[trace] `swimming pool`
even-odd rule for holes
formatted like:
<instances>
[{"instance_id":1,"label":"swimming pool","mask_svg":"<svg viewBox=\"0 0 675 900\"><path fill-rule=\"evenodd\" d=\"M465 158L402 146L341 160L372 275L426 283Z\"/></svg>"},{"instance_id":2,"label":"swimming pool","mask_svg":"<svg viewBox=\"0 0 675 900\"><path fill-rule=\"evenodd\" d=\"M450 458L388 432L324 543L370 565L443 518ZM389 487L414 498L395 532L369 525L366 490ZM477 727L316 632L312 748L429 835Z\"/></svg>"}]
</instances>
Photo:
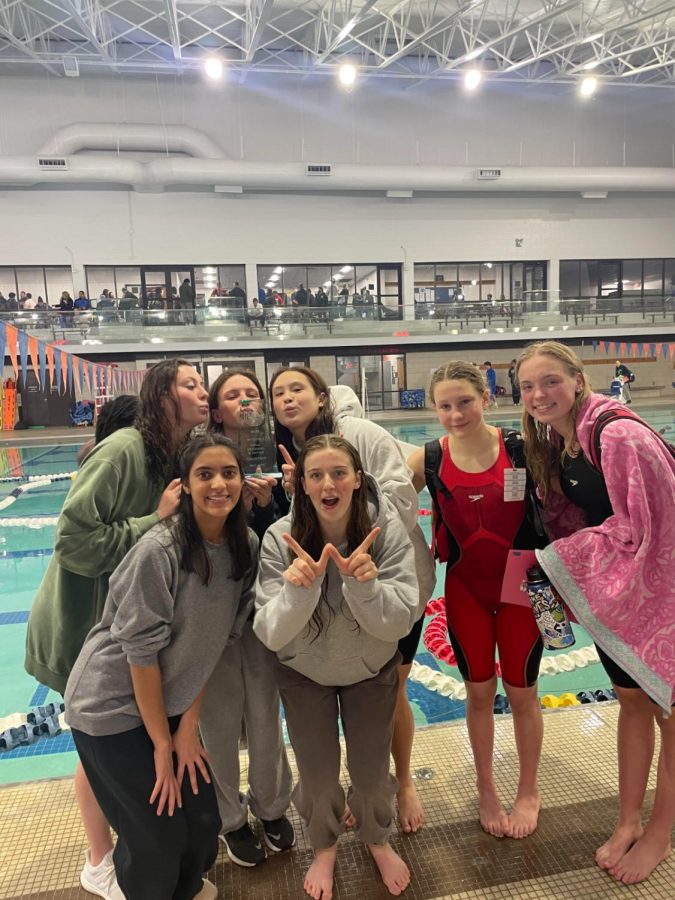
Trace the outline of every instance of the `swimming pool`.
<instances>
[{"instance_id":1,"label":"swimming pool","mask_svg":"<svg viewBox=\"0 0 675 900\"><path fill-rule=\"evenodd\" d=\"M24 672L23 663L26 624L32 601L52 552L55 533L53 521L58 515L70 484L70 480L60 480L28 490L0 515L0 686L0 719L15 713L27 713L31 707L60 698ZM68 731L57 736L41 738L30 745L0 752L0 784L66 775L73 773L76 757ZM421 642L416 662L445 678L445 688L438 685L444 678L413 678L408 684L417 725L435 724L464 716L464 702L447 697L447 678L460 679L458 670L434 657ZM0 448L0 479L19 478L20 482L0 481L0 500L6 497L17 484L23 484L32 476L63 474L75 471L78 446L73 445L18 449ZM539 695L555 695L607 688L610 684L601 666L594 664L540 677ZM437 424L422 422L386 426L396 438L419 445L444 433ZM639 410L653 426L672 441L675 433L675 426L672 408ZM518 426L518 419L505 410L504 418L490 418L493 424ZM422 514L419 521L427 539L431 539L431 518ZM592 643L582 629L577 629L576 650ZM439 566L435 597L443 595L444 567ZM424 490L420 503L422 509L429 510L429 495Z\"/></svg>"}]
</instances>

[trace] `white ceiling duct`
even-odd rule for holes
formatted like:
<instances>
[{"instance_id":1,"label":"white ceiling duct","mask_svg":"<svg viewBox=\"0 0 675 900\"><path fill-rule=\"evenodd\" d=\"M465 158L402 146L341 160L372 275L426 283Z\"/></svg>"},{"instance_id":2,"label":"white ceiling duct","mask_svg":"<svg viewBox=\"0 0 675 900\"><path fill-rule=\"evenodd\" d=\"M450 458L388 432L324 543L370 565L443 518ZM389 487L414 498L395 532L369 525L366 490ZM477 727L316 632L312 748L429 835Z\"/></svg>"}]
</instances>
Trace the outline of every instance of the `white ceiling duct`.
<instances>
[{"instance_id":1,"label":"white ceiling duct","mask_svg":"<svg viewBox=\"0 0 675 900\"><path fill-rule=\"evenodd\" d=\"M473 167L339 164L332 164L330 178L315 178L309 175L305 162L254 162L227 159L211 139L195 129L181 126L94 124L76 123L61 130L41 148L35 157L0 157L0 185L26 187L49 184L67 189L73 185L103 185L128 186L139 192L160 191L170 187L181 189L230 186L245 190L360 192L406 191L439 193L456 192L536 192L540 193L579 192L675 192L675 169L650 167L502 167L497 180L481 178L481 170ZM165 151L190 153L192 157L164 156L145 163L119 155L77 155L81 149L121 150ZM41 172L37 157L65 159L65 168Z\"/></svg>"},{"instance_id":2,"label":"white ceiling duct","mask_svg":"<svg viewBox=\"0 0 675 900\"><path fill-rule=\"evenodd\" d=\"M226 156L217 144L201 132L188 126L178 125L171 125L116 123L73 123L57 131L38 151L39 156L66 156L85 150L180 152L191 156L210 159L221 159Z\"/></svg>"}]
</instances>

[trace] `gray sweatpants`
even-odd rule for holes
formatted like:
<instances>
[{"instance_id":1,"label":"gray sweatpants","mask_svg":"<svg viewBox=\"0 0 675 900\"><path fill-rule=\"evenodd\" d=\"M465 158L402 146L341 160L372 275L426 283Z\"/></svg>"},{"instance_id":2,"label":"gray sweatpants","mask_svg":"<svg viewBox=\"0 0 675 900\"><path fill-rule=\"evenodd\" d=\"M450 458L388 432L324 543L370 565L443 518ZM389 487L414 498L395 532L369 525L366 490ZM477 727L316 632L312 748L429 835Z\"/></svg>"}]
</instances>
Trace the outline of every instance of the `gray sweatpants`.
<instances>
[{"instance_id":1,"label":"gray sweatpants","mask_svg":"<svg viewBox=\"0 0 675 900\"><path fill-rule=\"evenodd\" d=\"M250 620L245 626L242 637L225 649L208 683L201 711L200 730L209 758L224 833L239 829L247 820L247 805L257 818L271 820L284 816L290 804L292 778L283 740L276 675L276 656L255 637ZM240 793L239 740L244 722L246 730L249 760L248 777L248 798Z\"/></svg>"},{"instance_id":2,"label":"gray sweatpants","mask_svg":"<svg viewBox=\"0 0 675 900\"><path fill-rule=\"evenodd\" d=\"M316 850L333 846L344 829L345 794L340 784L340 751L338 719L342 722L351 786L346 799L357 822L355 830L360 840L368 844L382 844L388 841L393 825L393 801L398 784L389 770L394 711L396 703L400 654L396 654L376 676L352 685L334 687L321 685L279 662L277 668L279 689L285 710L289 735L298 766L299 780L293 791L293 803L306 824L311 847Z\"/></svg>"}]
</instances>

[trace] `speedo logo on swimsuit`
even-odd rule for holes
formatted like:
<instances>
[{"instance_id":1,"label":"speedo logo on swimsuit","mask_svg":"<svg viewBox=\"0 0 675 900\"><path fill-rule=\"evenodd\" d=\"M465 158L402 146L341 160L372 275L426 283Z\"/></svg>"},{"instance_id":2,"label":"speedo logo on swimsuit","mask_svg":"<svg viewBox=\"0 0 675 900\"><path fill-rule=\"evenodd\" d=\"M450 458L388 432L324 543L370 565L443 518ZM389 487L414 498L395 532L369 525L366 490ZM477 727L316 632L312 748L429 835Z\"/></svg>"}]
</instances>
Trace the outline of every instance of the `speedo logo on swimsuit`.
<instances>
[{"instance_id":1,"label":"speedo logo on swimsuit","mask_svg":"<svg viewBox=\"0 0 675 900\"><path fill-rule=\"evenodd\" d=\"M569 481L570 485L575 487L578 486L578 480L575 480L570 478Z\"/></svg>"},{"instance_id":2,"label":"speedo logo on swimsuit","mask_svg":"<svg viewBox=\"0 0 675 900\"><path fill-rule=\"evenodd\" d=\"M484 495L482 494L476 494L474 495L469 495L469 498L471 502L475 502L479 500L483 499Z\"/></svg>"}]
</instances>

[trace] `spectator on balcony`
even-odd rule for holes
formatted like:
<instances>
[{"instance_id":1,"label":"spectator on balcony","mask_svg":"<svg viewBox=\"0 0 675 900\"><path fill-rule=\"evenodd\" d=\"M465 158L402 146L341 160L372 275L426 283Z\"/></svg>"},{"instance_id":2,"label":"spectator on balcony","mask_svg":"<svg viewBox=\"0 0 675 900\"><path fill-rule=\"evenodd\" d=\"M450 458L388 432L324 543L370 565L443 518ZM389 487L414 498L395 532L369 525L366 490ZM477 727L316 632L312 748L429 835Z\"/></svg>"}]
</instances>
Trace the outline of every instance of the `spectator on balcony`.
<instances>
[{"instance_id":1,"label":"spectator on balcony","mask_svg":"<svg viewBox=\"0 0 675 900\"><path fill-rule=\"evenodd\" d=\"M252 303L248 310L246 318L246 322L249 327L253 327L259 325L263 327L265 323L265 311L257 298L253 298Z\"/></svg>"},{"instance_id":2,"label":"spectator on balcony","mask_svg":"<svg viewBox=\"0 0 675 900\"><path fill-rule=\"evenodd\" d=\"M78 294L78 298L75 300L73 305L75 310L83 311L91 309L91 302L86 296L84 291L80 290Z\"/></svg>"},{"instance_id":3,"label":"spectator on balcony","mask_svg":"<svg viewBox=\"0 0 675 900\"><path fill-rule=\"evenodd\" d=\"M30 310L34 309L36 305L36 301L33 299L32 295L29 291L28 293L26 293L23 305L24 310Z\"/></svg>"},{"instance_id":4,"label":"spectator on balcony","mask_svg":"<svg viewBox=\"0 0 675 900\"><path fill-rule=\"evenodd\" d=\"M38 310L46 310L50 308L42 296L38 296L35 308Z\"/></svg>"},{"instance_id":5,"label":"spectator on balcony","mask_svg":"<svg viewBox=\"0 0 675 900\"><path fill-rule=\"evenodd\" d=\"M306 307L308 304L308 293L301 282L291 298L292 305L296 307Z\"/></svg>"},{"instance_id":6,"label":"spectator on balcony","mask_svg":"<svg viewBox=\"0 0 675 900\"><path fill-rule=\"evenodd\" d=\"M235 281L233 286L229 293L230 298L232 298L231 305L234 308L240 308L242 309L246 307L247 296L245 292L240 286L239 282Z\"/></svg>"},{"instance_id":7,"label":"spectator on balcony","mask_svg":"<svg viewBox=\"0 0 675 900\"><path fill-rule=\"evenodd\" d=\"M72 311L74 308L74 302L68 291L63 291L61 295L60 301L56 308L65 311ZM16 295L10 294L10 298Z\"/></svg>"}]
</instances>

